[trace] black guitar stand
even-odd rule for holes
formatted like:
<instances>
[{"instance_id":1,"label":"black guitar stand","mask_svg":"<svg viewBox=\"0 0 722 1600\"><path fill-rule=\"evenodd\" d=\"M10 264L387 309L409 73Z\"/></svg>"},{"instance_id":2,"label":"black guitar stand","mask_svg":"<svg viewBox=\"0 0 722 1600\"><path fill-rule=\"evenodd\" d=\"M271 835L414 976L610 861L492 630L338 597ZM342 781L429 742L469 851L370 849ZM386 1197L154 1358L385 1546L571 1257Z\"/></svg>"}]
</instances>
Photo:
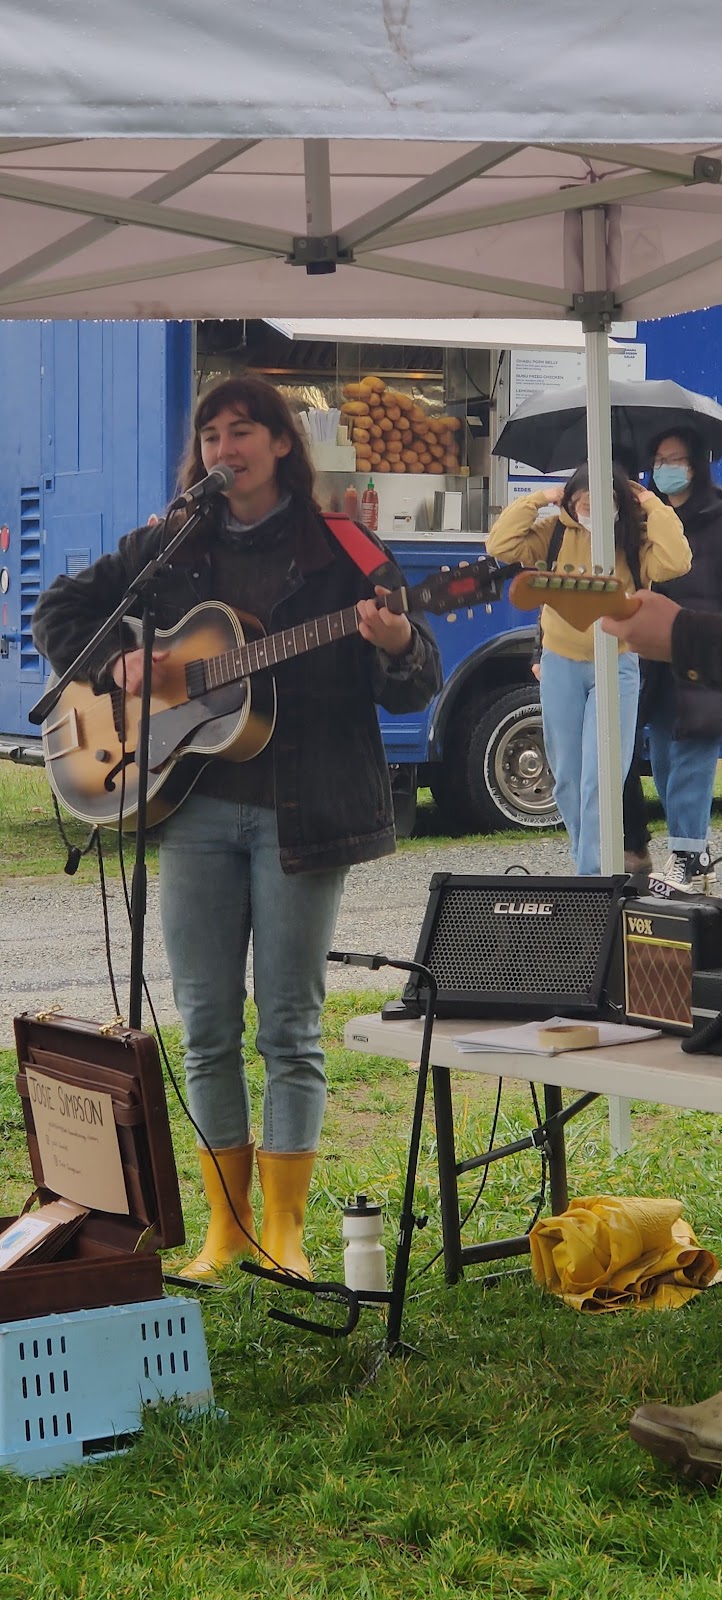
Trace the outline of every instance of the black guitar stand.
<instances>
[{"instance_id":1,"label":"black guitar stand","mask_svg":"<svg viewBox=\"0 0 722 1600\"><path fill-rule=\"evenodd\" d=\"M437 982L430 970L417 962L389 958L381 954L365 955L348 952L330 951L327 959L374 970L386 966L416 974L422 980L419 992L424 1011L424 1023L404 1188L391 1287L390 1291L358 1291L357 1298L360 1303L389 1305L387 1325L382 1355L417 1353L414 1348L401 1342L401 1330L408 1278L409 1262L414 1229L422 1229L428 1220L414 1214L414 1199L428 1078L430 1052L437 998Z\"/></svg>"}]
</instances>

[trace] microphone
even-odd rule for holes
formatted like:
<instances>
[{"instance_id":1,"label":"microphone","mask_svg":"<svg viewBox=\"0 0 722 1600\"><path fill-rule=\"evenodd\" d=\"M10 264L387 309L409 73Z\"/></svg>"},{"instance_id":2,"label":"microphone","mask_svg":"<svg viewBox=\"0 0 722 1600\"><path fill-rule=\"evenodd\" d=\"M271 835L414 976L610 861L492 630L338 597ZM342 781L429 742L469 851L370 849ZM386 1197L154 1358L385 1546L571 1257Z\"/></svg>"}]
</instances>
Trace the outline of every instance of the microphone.
<instances>
[{"instance_id":1,"label":"microphone","mask_svg":"<svg viewBox=\"0 0 722 1600\"><path fill-rule=\"evenodd\" d=\"M180 495L172 503L173 509L183 506L192 507L231 488L235 477L234 472L226 464L220 463L210 471L206 477Z\"/></svg>"}]
</instances>

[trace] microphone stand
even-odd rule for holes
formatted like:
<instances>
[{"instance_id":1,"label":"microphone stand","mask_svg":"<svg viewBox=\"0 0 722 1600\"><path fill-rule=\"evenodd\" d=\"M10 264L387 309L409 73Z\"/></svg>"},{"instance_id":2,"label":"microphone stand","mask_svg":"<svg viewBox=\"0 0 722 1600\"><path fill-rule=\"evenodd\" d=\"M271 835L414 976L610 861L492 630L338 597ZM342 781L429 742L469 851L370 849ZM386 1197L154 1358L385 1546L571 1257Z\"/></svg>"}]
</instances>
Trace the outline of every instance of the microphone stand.
<instances>
[{"instance_id":1,"label":"microphone stand","mask_svg":"<svg viewBox=\"0 0 722 1600\"><path fill-rule=\"evenodd\" d=\"M55 707L66 687L78 677L99 646L108 638L140 598L141 608L143 663L137 748L134 753L138 771L138 788L135 856L131 890L131 946L129 1000L129 1026L139 1030L142 1025L143 971L145 924L147 897L146 842L147 834L148 744L150 717L152 657L156 625L157 580L162 571L171 565L174 556L204 519L210 502L206 499L192 513L170 541L133 579L119 604L69 666L28 712L30 722L39 726ZM171 506L168 516L183 505L182 498L180 504ZM122 815L118 823L122 831Z\"/></svg>"}]
</instances>

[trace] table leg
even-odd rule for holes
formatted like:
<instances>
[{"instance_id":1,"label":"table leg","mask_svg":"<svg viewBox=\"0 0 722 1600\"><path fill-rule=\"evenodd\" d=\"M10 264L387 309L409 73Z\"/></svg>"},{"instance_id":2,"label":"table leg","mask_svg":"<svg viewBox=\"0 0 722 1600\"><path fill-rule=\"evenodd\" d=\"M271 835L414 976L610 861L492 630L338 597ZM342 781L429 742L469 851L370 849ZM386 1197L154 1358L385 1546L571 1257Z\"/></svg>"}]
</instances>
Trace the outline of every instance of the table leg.
<instances>
[{"instance_id":1,"label":"table leg","mask_svg":"<svg viewBox=\"0 0 722 1600\"><path fill-rule=\"evenodd\" d=\"M432 1071L443 1244L446 1282L450 1284L456 1283L462 1275L462 1257L453 1115L450 1074L447 1068L433 1066Z\"/></svg>"},{"instance_id":2,"label":"table leg","mask_svg":"<svg viewBox=\"0 0 722 1600\"><path fill-rule=\"evenodd\" d=\"M563 1123L559 1123L548 1132L550 1199L552 1215L557 1216L566 1210L568 1205L568 1190L564 1127ZM562 1089L556 1086L544 1085L545 1120L558 1116L562 1109Z\"/></svg>"}]
</instances>

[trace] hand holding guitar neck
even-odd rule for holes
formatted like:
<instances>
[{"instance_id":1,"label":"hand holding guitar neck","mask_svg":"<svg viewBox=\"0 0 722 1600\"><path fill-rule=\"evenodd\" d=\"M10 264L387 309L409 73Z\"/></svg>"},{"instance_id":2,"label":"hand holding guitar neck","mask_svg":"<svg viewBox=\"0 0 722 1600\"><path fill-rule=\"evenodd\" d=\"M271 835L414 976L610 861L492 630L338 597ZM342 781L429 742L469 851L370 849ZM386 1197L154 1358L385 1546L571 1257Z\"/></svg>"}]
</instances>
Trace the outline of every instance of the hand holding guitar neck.
<instances>
[{"instance_id":1,"label":"hand holding guitar neck","mask_svg":"<svg viewBox=\"0 0 722 1600\"><path fill-rule=\"evenodd\" d=\"M574 570L571 566L547 572L542 565L524 570L511 580L508 597L516 607L522 610L532 610L548 605L579 631L584 632L601 617L611 617L621 620L633 617L640 605L639 595L628 596L622 579L598 569L588 573L584 569Z\"/></svg>"}]
</instances>

